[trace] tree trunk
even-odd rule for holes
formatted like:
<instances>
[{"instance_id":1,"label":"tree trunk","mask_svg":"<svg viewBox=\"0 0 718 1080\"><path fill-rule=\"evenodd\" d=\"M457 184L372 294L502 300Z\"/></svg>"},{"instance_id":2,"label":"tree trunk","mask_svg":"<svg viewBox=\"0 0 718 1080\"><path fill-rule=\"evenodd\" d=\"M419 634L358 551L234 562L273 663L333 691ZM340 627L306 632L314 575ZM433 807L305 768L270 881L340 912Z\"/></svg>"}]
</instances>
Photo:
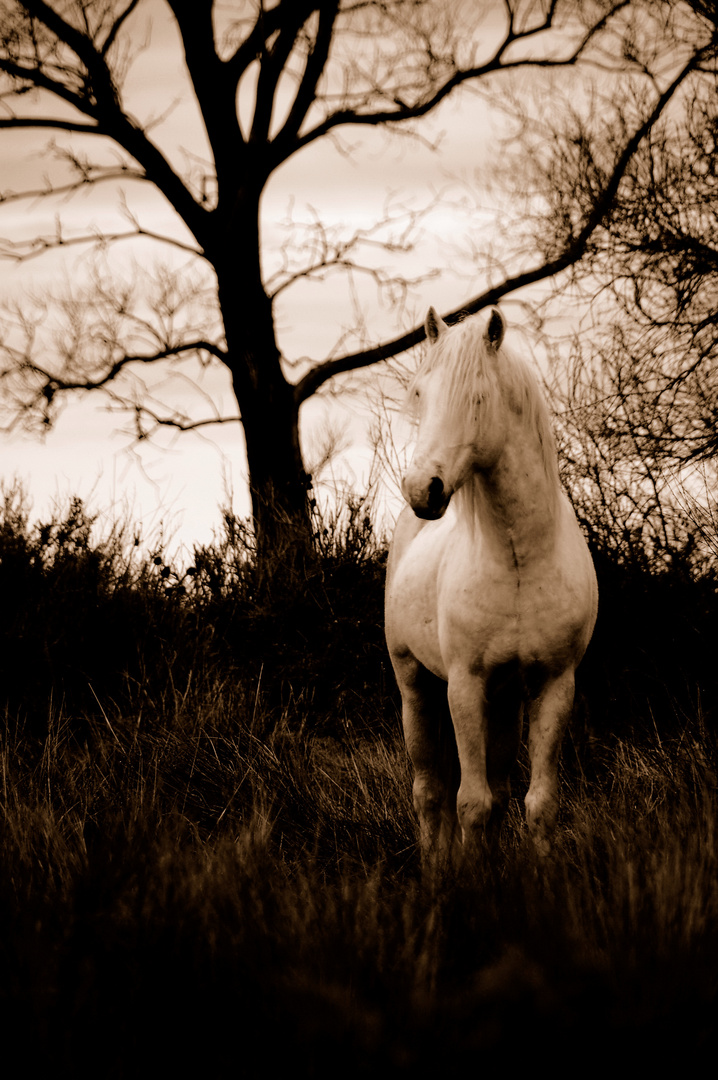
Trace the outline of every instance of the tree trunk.
<instances>
[{"instance_id":1,"label":"tree trunk","mask_svg":"<svg viewBox=\"0 0 718 1080\"><path fill-rule=\"evenodd\" d=\"M304 469L299 440L298 413L292 387L283 376L275 334L270 300L260 285L234 265L218 268L219 300L224 320L228 359L245 435L259 578L263 586L304 580L315 558L309 502L311 481Z\"/></svg>"},{"instance_id":2,"label":"tree trunk","mask_svg":"<svg viewBox=\"0 0 718 1080\"><path fill-rule=\"evenodd\" d=\"M276 577L278 572L304 574L313 558L314 550L309 503L310 478L304 470L298 438L298 418L290 387L285 384L259 387L241 405L245 436L259 569L261 577Z\"/></svg>"}]
</instances>

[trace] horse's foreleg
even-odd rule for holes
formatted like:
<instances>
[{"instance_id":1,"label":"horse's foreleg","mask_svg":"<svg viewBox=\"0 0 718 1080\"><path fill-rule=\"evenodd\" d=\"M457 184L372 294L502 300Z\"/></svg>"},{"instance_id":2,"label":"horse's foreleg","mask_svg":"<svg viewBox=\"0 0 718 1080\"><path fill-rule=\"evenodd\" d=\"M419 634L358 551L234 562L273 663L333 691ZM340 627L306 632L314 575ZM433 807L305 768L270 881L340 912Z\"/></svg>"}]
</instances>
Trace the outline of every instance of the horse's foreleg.
<instances>
[{"instance_id":1,"label":"horse's foreleg","mask_svg":"<svg viewBox=\"0 0 718 1080\"><path fill-rule=\"evenodd\" d=\"M447 864L452 857L456 831L455 799L458 782L458 766L455 742L447 702L446 683L412 660L395 666L402 697L402 717L405 740L414 771L413 800L419 823L422 860L426 869L435 869Z\"/></svg>"},{"instance_id":2,"label":"horse's foreleg","mask_svg":"<svg viewBox=\"0 0 718 1080\"><path fill-rule=\"evenodd\" d=\"M494 806L494 798L487 779L488 726L486 713L485 682L481 677L461 671L452 673L449 680L448 698L455 734L460 765L461 778L457 796L457 810L464 845L483 844Z\"/></svg>"},{"instance_id":3,"label":"horse's foreleg","mask_svg":"<svg viewBox=\"0 0 718 1080\"><path fill-rule=\"evenodd\" d=\"M558 763L562 738L572 710L574 695L574 671L569 669L546 684L539 696L531 703L529 711L529 753L531 765L531 779L525 802L527 823L531 839L538 854L544 856L549 853L558 811Z\"/></svg>"}]
</instances>

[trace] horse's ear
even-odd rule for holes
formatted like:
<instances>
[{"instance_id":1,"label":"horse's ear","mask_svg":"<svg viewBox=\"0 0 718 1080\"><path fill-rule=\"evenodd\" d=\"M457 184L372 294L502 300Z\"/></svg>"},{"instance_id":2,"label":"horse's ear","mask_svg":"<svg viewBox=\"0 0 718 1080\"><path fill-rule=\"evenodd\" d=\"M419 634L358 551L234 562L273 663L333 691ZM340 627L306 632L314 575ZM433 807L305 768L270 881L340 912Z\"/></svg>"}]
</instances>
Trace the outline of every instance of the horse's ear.
<instances>
[{"instance_id":1,"label":"horse's ear","mask_svg":"<svg viewBox=\"0 0 718 1080\"><path fill-rule=\"evenodd\" d=\"M487 325L484 333L485 341L495 351L499 349L503 340L505 329L505 323L503 317L497 308L493 308Z\"/></svg>"},{"instance_id":2,"label":"horse's ear","mask_svg":"<svg viewBox=\"0 0 718 1080\"><path fill-rule=\"evenodd\" d=\"M431 344L435 343L443 332L448 328L444 320L440 317L432 306L429 309L425 321L425 329L427 337Z\"/></svg>"}]
</instances>

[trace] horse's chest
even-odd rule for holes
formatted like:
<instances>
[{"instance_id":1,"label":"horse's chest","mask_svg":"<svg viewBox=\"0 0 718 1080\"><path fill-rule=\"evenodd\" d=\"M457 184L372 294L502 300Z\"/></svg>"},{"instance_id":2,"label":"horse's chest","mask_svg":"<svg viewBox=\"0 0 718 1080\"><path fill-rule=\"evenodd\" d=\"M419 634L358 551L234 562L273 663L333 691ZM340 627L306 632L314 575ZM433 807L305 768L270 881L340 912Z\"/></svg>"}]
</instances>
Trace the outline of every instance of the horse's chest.
<instances>
[{"instance_id":1,"label":"horse's chest","mask_svg":"<svg viewBox=\"0 0 718 1080\"><path fill-rule=\"evenodd\" d=\"M462 653L468 666L489 669L516 659L525 664L548 664L571 645L576 629L576 599L559 579L560 573L536 578L516 572L494 573L488 571L463 578L452 577L446 584L444 604L438 606L443 615L440 620L440 635L444 649L455 657Z\"/></svg>"}]
</instances>

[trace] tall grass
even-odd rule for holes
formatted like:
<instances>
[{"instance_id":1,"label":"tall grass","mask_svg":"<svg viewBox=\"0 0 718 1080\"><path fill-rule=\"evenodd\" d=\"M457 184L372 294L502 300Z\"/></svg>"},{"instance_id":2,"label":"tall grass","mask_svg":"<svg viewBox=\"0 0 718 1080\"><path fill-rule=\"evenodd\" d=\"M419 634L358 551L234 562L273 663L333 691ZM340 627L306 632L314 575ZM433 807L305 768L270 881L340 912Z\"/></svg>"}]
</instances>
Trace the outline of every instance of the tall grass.
<instances>
[{"instance_id":1,"label":"tall grass","mask_svg":"<svg viewBox=\"0 0 718 1080\"><path fill-rule=\"evenodd\" d=\"M300 1076L403 1075L549 1063L555 1073L620 1057L622 1065L700 1061L715 1037L718 946L716 755L711 678L707 672L698 698L690 666L653 676L660 657L650 657L650 675L631 696L631 672L640 668L640 641L631 653L628 633L616 644L628 673L612 664L607 630L587 675L562 770L563 803L556 852L540 863L527 845L519 801L512 804L496 861L460 870L440 887L428 888L419 875L411 781L381 639L382 552L365 524L360 537L330 529L320 579L270 613L252 606L251 577L241 526L230 517L217 547L197 552L191 574L172 568L161 551L144 558L121 531L97 542L83 508L75 502L63 518L33 529L17 500L9 500L0 529L0 582L6 602L1 760L0 991L6 1057L64 1076L118 1077L183 1074L263 1076L282 1069ZM525 754L516 766L515 789L520 797L527 782ZM601 671L611 672L610 688L601 690Z\"/></svg>"}]
</instances>

